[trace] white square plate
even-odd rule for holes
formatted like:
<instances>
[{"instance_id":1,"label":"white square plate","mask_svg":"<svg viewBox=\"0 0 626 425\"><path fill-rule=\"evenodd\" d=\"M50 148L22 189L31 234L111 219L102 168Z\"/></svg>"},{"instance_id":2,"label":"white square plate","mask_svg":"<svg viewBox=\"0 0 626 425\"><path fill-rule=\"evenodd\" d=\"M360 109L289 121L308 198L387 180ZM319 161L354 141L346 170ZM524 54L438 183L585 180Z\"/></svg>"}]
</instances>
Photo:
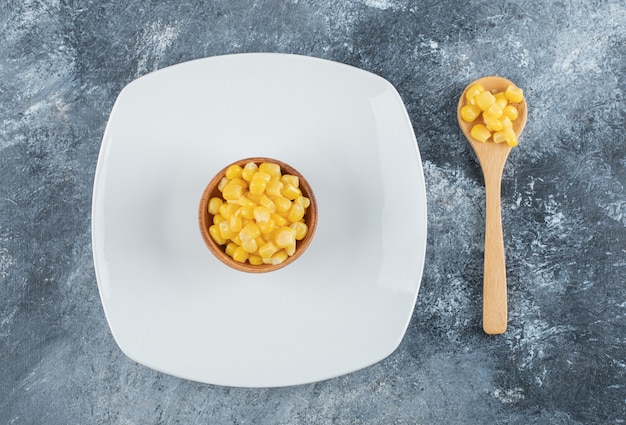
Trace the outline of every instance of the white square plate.
<instances>
[{"instance_id":1,"label":"white square plate","mask_svg":"<svg viewBox=\"0 0 626 425\"><path fill-rule=\"evenodd\" d=\"M186 379L227 386L266 387L302 384L342 375L376 363L392 353L401 342L412 315L422 275L427 232L425 184L416 140L405 106L392 84L377 75L345 65L311 57L277 54L238 54L201 59L169 67L134 80L122 90L114 105L103 138L95 176L92 211L92 230L95 270L105 314L116 342L126 355L145 366ZM320 208L317 231L309 249L294 263L273 273L249 274L232 270L213 257L201 238L197 218L200 197L207 183L221 168L238 159L257 156L282 160L302 172L314 190Z\"/></svg>"}]
</instances>

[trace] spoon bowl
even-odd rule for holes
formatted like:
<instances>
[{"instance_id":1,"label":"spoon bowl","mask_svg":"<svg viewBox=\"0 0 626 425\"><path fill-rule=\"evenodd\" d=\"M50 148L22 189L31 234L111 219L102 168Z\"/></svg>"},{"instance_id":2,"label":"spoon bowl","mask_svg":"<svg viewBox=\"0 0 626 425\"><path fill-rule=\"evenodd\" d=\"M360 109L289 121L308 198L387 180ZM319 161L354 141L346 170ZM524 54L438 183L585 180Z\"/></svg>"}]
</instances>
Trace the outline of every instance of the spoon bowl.
<instances>
[{"instance_id":1,"label":"spoon bowl","mask_svg":"<svg viewBox=\"0 0 626 425\"><path fill-rule=\"evenodd\" d=\"M470 134L471 129L475 122L469 123L462 119L460 115L461 108L466 104L466 100L465 96L468 89L476 84L482 85L486 91L495 92L504 92L509 85L516 85L509 80L505 78L497 76L487 76L474 81L465 88L459 100L457 108L457 117L461 130L473 147L476 145L480 146L485 145L491 146L494 143L482 143L472 138ZM527 118L527 107L525 99L516 106L520 115L513 123L513 129L518 137L522 132L526 124ZM495 144L504 146L501 147L508 147L507 143Z\"/></svg>"},{"instance_id":2,"label":"spoon bowl","mask_svg":"<svg viewBox=\"0 0 626 425\"><path fill-rule=\"evenodd\" d=\"M485 182L486 201L484 266L483 287L483 330L488 334L501 334L506 331L508 318L507 299L506 270L500 200L502 173L511 148L507 143L481 142L473 138L470 133L472 127L476 122L469 123L461 118L460 110L466 103L466 91L475 84L481 84L486 91L497 92L504 92L509 85L514 85L510 80L496 76L489 76L476 80L467 86L460 97L457 109L457 117L461 130L471 145L479 161ZM527 119L527 106L525 99L516 105L519 115L513 123L513 131L519 137L524 129Z\"/></svg>"}]
</instances>

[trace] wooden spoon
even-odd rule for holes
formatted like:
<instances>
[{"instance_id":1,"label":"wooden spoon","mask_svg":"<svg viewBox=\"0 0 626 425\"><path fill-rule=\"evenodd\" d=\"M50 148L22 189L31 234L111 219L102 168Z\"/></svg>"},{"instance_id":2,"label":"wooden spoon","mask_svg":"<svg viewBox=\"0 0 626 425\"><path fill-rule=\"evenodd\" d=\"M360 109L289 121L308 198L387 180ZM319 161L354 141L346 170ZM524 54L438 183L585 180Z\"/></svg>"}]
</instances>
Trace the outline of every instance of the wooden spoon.
<instances>
[{"instance_id":1,"label":"wooden spoon","mask_svg":"<svg viewBox=\"0 0 626 425\"><path fill-rule=\"evenodd\" d=\"M505 78L494 76L489 76L477 80L466 87L459 101L457 111L457 117L460 127L473 149L479 161L484 178L486 194L486 218L484 264L483 301L483 329L486 334L501 334L505 332L507 327L507 300L506 271L500 201L502 173L507 157L512 149L506 142L497 144L490 140L484 143L471 138L470 131L472 127L479 119L470 124L461 118L460 109L466 102L465 94L468 88L475 84L481 84L485 89L494 93L505 91L508 86L514 84ZM513 129L519 138L526 123L527 117L527 106L525 100L517 105L519 116L513 123Z\"/></svg>"}]
</instances>

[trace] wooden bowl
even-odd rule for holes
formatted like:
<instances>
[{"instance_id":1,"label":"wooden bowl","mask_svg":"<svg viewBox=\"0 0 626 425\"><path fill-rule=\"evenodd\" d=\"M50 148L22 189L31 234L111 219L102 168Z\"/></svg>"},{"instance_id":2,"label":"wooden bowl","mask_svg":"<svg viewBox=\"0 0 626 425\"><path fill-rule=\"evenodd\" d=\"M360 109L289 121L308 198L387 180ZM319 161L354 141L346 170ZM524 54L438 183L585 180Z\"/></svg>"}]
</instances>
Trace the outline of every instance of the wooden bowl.
<instances>
[{"instance_id":1,"label":"wooden bowl","mask_svg":"<svg viewBox=\"0 0 626 425\"><path fill-rule=\"evenodd\" d=\"M241 271L251 273L262 273L274 271L284 267L296 261L304 252L312 241L316 229L318 209L314 194L308 182L301 173L291 166L281 161L270 158L260 157L253 157L239 160L226 166L213 177L206 187L202 195L199 207L198 217L200 230L205 243L214 256L223 263L232 268ZM298 176L300 189L303 195L310 199L310 205L307 209L304 219L308 227L308 234L301 240L296 242L296 252L281 263L276 265L270 264L252 265L247 261L243 263L236 261L225 253L225 245L218 245L209 234L209 228L213 223L213 215L208 212L208 203L211 198L216 197L223 199L218 188L218 184L230 166L235 164L244 167L248 162L253 162L259 165L264 162L274 163L280 165L282 174L290 174Z\"/></svg>"}]
</instances>

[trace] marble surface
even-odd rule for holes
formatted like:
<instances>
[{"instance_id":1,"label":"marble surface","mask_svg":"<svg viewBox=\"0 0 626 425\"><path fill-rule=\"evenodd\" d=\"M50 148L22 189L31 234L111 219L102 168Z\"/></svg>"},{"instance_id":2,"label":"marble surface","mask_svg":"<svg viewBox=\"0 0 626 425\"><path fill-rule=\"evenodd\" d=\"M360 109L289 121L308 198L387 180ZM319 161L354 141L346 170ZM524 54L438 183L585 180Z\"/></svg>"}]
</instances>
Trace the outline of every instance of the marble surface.
<instances>
[{"instance_id":1,"label":"marble surface","mask_svg":"<svg viewBox=\"0 0 626 425\"><path fill-rule=\"evenodd\" d=\"M210 2L29 0L0 2L0 420L1 424L214 424L618 424L626 422L626 47L626 5L620 0L527 1L523 2L368 0L341 2L330 0L303 1L221 0ZM314 384L272 389L216 387L183 380L138 365L121 353L110 334L99 299L91 254L90 214L93 177L103 131L116 96L129 81L152 71L191 59L238 52L286 52L331 59L377 73L396 86L409 111L422 156L429 203L429 230L426 264L420 292L408 331L398 349L383 361L351 374ZM525 90L530 109L528 127L505 167L502 202L508 272L510 320L507 334L487 337L481 330L481 291L484 194L481 170L456 124L455 105L462 88L472 79L491 74L506 76Z\"/></svg>"}]
</instances>

